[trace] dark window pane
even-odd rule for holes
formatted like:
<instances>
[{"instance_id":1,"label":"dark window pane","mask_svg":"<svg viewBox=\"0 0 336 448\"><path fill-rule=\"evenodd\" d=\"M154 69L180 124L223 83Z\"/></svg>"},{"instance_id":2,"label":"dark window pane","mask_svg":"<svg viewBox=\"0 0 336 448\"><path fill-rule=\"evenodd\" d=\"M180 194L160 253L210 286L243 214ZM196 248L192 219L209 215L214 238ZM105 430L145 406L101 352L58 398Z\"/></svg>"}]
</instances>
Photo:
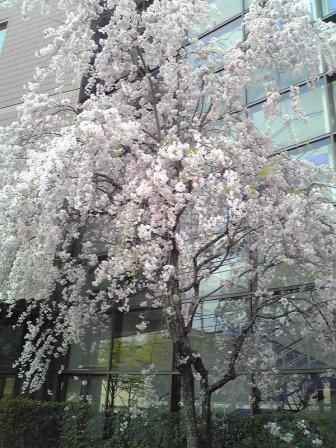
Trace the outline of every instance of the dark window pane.
<instances>
[{"instance_id":1,"label":"dark window pane","mask_svg":"<svg viewBox=\"0 0 336 448\"><path fill-rule=\"evenodd\" d=\"M107 384L107 380L105 376L88 378L89 377L75 377L71 378L66 378L66 401L73 401L77 402L82 401L87 401L91 403L94 410L97 411L103 411L105 408L106 396Z\"/></svg>"},{"instance_id":2,"label":"dark window pane","mask_svg":"<svg viewBox=\"0 0 336 448\"><path fill-rule=\"evenodd\" d=\"M0 326L0 367L12 367L12 365L16 360L20 354L22 338L22 332L21 328L14 329L11 325Z\"/></svg>"},{"instance_id":3,"label":"dark window pane","mask_svg":"<svg viewBox=\"0 0 336 448\"><path fill-rule=\"evenodd\" d=\"M141 372L143 369L153 365L159 370L170 370L172 365L172 346L165 329L161 310L153 310L140 313L136 312L132 312L120 315L119 328L115 330L113 346L112 371L134 371ZM143 321L147 324L146 330L140 331Z\"/></svg>"},{"instance_id":4,"label":"dark window pane","mask_svg":"<svg viewBox=\"0 0 336 448\"><path fill-rule=\"evenodd\" d=\"M71 348L68 369L79 369L87 371L103 370L107 370L109 366L111 338L111 326L107 324L99 324L94 330L90 329L86 334L84 338L83 345L74 344Z\"/></svg>"},{"instance_id":5,"label":"dark window pane","mask_svg":"<svg viewBox=\"0 0 336 448\"><path fill-rule=\"evenodd\" d=\"M152 409L159 408L164 409L168 408L170 400L171 376L169 375L156 375L148 377L147 375L142 375L123 374L119 375L114 375L109 378L108 397L108 409L120 409L129 410L133 408L142 409Z\"/></svg>"},{"instance_id":6,"label":"dark window pane","mask_svg":"<svg viewBox=\"0 0 336 448\"><path fill-rule=\"evenodd\" d=\"M1 377L0 375L0 398L4 397L13 396L14 392L15 381L15 377L13 376L5 376Z\"/></svg>"},{"instance_id":7,"label":"dark window pane","mask_svg":"<svg viewBox=\"0 0 336 448\"><path fill-rule=\"evenodd\" d=\"M301 374L283 375L279 382L279 387L280 391L276 397L279 410L292 411L296 412L305 410L323 412L336 410L336 380L334 376L330 374L311 373L307 374ZM269 398L274 398L270 396Z\"/></svg>"}]
</instances>

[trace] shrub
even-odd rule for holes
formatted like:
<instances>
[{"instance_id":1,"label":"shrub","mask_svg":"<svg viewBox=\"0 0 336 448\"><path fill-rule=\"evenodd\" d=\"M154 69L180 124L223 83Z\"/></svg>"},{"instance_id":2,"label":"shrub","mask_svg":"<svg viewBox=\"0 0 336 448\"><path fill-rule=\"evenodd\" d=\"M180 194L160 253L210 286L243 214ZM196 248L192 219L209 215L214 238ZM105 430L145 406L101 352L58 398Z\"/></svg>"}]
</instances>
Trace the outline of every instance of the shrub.
<instances>
[{"instance_id":1,"label":"shrub","mask_svg":"<svg viewBox=\"0 0 336 448\"><path fill-rule=\"evenodd\" d=\"M89 411L88 406L84 404L49 402L43 402L26 398L21 397L17 398L5 398L0 401L0 448L91 448L89 429Z\"/></svg>"},{"instance_id":2,"label":"shrub","mask_svg":"<svg viewBox=\"0 0 336 448\"><path fill-rule=\"evenodd\" d=\"M303 413L297 414L282 412L284 413L267 413L255 416L241 416L236 414L232 414L216 417L214 427L215 448L242 448L246 447L253 448L283 448L287 447L304 448L317 448L319 445L313 443L313 441L322 441L323 448L336 448L336 414ZM271 422L275 427L280 429L280 435L273 435L271 430L266 427ZM292 436L293 442L285 441L286 436Z\"/></svg>"},{"instance_id":3,"label":"shrub","mask_svg":"<svg viewBox=\"0 0 336 448\"><path fill-rule=\"evenodd\" d=\"M83 403L73 403L43 402L20 397L21 398L8 398L0 400L0 448L185 448L185 429L178 415L167 413L144 416L140 414L131 417L129 413L124 411L109 411L104 414L94 416L88 405ZM319 448L313 441L323 441L323 448L336 448L336 414L305 413L305 414L283 413L266 413L256 416L242 416L237 414L217 415L214 419L214 448L248 448ZM94 422L93 417L101 417L104 421L104 442L99 437L93 438ZM293 438L292 443L282 439L289 436Z\"/></svg>"},{"instance_id":4,"label":"shrub","mask_svg":"<svg viewBox=\"0 0 336 448\"><path fill-rule=\"evenodd\" d=\"M106 414L105 435L106 442L102 448L179 448L183 446L184 432L180 422L178 416L167 412L145 417L139 415L131 417L128 413L110 411Z\"/></svg>"}]
</instances>

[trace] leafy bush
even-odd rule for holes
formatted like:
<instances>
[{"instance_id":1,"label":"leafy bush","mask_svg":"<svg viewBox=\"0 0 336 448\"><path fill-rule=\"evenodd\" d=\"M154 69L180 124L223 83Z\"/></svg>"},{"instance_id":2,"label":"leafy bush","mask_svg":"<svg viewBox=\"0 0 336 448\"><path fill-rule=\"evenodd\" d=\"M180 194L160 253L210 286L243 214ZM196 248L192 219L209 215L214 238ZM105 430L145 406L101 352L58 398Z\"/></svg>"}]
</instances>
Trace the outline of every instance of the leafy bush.
<instances>
[{"instance_id":1,"label":"leafy bush","mask_svg":"<svg viewBox=\"0 0 336 448\"><path fill-rule=\"evenodd\" d=\"M307 414L279 413L267 413L257 416L244 416L233 414L222 416L217 416L215 420L214 431L215 448L242 448L246 447L253 448L283 448L287 447L304 448L317 448L322 445L325 448L336 448L336 418L335 414L318 414L311 413ZM319 445L320 440L323 444Z\"/></svg>"},{"instance_id":2,"label":"leafy bush","mask_svg":"<svg viewBox=\"0 0 336 448\"><path fill-rule=\"evenodd\" d=\"M5 398L0 401L0 448L91 448L89 428L89 420L90 416L88 406L84 404L75 404L52 402L43 402L20 397L21 398Z\"/></svg>"},{"instance_id":3,"label":"leafy bush","mask_svg":"<svg viewBox=\"0 0 336 448\"><path fill-rule=\"evenodd\" d=\"M140 415L132 417L127 413L110 411L106 414L105 437L106 442L102 448L179 448L183 446L184 432L178 416L167 412L144 418Z\"/></svg>"},{"instance_id":4,"label":"leafy bush","mask_svg":"<svg viewBox=\"0 0 336 448\"><path fill-rule=\"evenodd\" d=\"M109 411L99 417L104 418L104 440L93 438L93 415L88 405L81 403L70 403L44 402L23 398L8 398L0 400L0 448L185 448L185 429L178 415L163 413L145 417L140 414L131 417L126 411ZM214 416L214 448L320 448L336 448L336 414L300 413L266 413L258 416L244 416L233 414ZM319 445L320 440L323 444Z\"/></svg>"}]
</instances>

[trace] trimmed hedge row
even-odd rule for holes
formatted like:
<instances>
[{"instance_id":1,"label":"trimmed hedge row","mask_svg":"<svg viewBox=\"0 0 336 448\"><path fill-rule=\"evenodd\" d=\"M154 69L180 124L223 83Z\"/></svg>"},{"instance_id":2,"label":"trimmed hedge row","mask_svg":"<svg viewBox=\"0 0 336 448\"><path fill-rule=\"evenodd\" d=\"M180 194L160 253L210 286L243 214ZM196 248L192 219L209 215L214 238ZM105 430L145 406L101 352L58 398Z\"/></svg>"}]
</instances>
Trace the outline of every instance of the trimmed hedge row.
<instances>
[{"instance_id":1,"label":"trimmed hedge row","mask_svg":"<svg viewBox=\"0 0 336 448\"><path fill-rule=\"evenodd\" d=\"M90 411L87 405L74 403L43 402L20 397L21 398L5 398L0 400L0 448L91 448L92 444L90 440Z\"/></svg>"},{"instance_id":2,"label":"trimmed hedge row","mask_svg":"<svg viewBox=\"0 0 336 448\"><path fill-rule=\"evenodd\" d=\"M214 427L214 436L216 448L317 448L320 446L324 448L336 448L336 415L332 413L328 414L310 413L301 413L297 414L286 412L288 413L267 413L255 416L244 416L233 414L222 416L217 416ZM291 435L293 439L291 442L285 441L278 436L272 435L269 429L265 428L270 422L276 425L280 430L280 436ZM322 441L322 445L314 444L313 441L317 442Z\"/></svg>"},{"instance_id":3,"label":"trimmed hedge row","mask_svg":"<svg viewBox=\"0 0 336 448\"><path fill-rule=\"evenodd\" d=\"M87 404L81 403L70 403L44 402L22 398L8 398L0 400L0 448L185 448L185 431L178 416L166 413L144 418L139 415L132 418L126 413L109 411L105 415L105 426L101 427L104 437L98 440L94 416ZM280 413L270 414L266 413L255 417L232 414L215 417L214 428L214 448L312 448L321 446L313 442L323 442L322 448L336 448L336 414L304 414ZM274 435L265 427L270 421L275 428L280 428L280 435ZM293 437L291 442L281 440L282 435Z\"/></svg>"}]
</instances>

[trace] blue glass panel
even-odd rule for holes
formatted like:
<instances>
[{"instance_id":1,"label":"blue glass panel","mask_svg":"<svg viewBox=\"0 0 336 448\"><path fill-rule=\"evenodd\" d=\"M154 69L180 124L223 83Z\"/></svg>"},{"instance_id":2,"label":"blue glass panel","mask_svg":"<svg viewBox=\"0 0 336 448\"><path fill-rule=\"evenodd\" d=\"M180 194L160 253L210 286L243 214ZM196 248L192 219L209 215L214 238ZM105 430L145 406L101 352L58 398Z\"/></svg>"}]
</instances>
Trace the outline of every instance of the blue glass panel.
<instances>
[{"instance_id":1,"label":"blue glass panel","mask_svg":"<svg viewBox=\"0 0 336 448\"><path fill-rule=\"evenodd\" d=\"M233 46L242 40L242 20L243 19L239 18L216 30L200 39L206 44L208 44L212 38L218 38L221 44L225 50L229 50Z\"/></svg>"},{"instance_id":2,"label":"blue glass panel","mask_svg":"<svg viewBox=\"0 0 336 448\"><path fill-rule=\"evenodd\" d=\"M292 151L290 153L293 158L298 159L306 160L312 163L319 165L324 165L332 167L334 163L333 148L330 138L322 140Z\"/></svg>"},{"instance_id":3,"label":"blue glass panel","mask_svg":"<svg viewBox=\"0 0 336 448\"><path fill-rule=\"evenodd\" d=\"M320 0L321 4L322 16L326 16L330 14L335 11L336 11L336 0Z\"/></svg>"},{"instance_id":4,"label":"blue glass panel","mask_svg":"<svg viewBox=\"0 0 336 448\"><path fill-rule=\"evenodd\" d=\"M215 23L220 23L230 19L236 16L242 12L243 8L242 0L207 0L208 5L215 5L217 9L217 14L210 13L210 19Z\"/></svg>"},{"instance_id":5,"label":"blue glass panel","mask_svg":"<svg viewBox=\"0 0 336 448\"><path fill-rule=\"evenodd\" d=\"M275 143L278 148L284 148L327 133L330 131L327 103L327 97L326 86L321 80L315 89L310 89L306 86L300 87L300 99L302 108L305 113L304 119L294 111L291 103L291 99L288 93L283 94L279 106L282 116L272 122L271 127L266 120L262 108L263 104L256 105L249 108L249 114L258 129L263 133L269 136ZM288 120L283 120L285 116ZM287 124L289 120L291 125Z\"/></svg>"},{"instance_id":6,"label":"blue glass panel","mask_svg":"<svg viewBox=\"0 0 336 448\"><path fill-rule=\"evenodd\" d=\"M242 41L243 37L242 18L239 18L235 20L200 38L200 39L206 46L213 38L217 38L224 51L230 50L233 46ZM194 45L190 45L189 48L190 53L188 57L191 67L196 67L202 65L208 61L195 61L191 53L194 49ZM218 68L222 65L219 61ZM216 57L215 61L218 59ZM208 59L211 60L211 58Z\"/></svg>"},{"instance_id":7,"label":"blue glass panel","mask_svg":"<svg viewBox=\"0 0 336 448\"><path fill-rule=\"evenodd\" d=\"M5 38L6 32L6 28L2 29L0 29L0 53L2 52L4 45Z\"/></svg>"}]
</instances>

